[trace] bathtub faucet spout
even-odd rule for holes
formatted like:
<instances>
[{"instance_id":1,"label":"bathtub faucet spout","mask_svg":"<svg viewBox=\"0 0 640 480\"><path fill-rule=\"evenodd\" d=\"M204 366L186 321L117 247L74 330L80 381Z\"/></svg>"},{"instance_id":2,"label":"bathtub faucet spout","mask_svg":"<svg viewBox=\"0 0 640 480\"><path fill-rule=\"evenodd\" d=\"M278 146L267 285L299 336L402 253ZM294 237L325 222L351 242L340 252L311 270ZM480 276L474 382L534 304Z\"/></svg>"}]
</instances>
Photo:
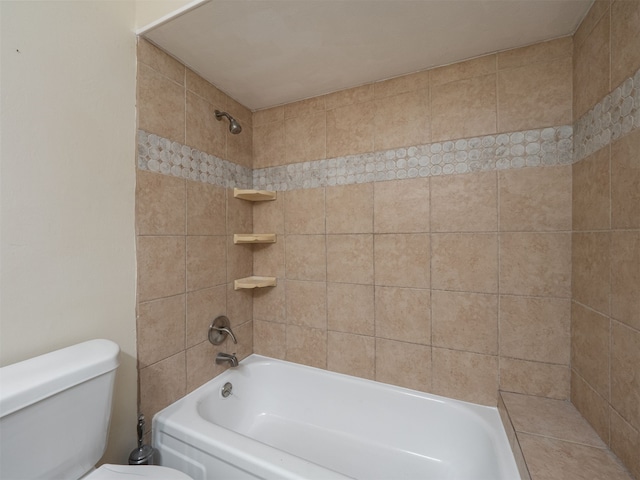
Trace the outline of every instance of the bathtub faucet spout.
<instances>
[{"instance_id":1,"label":"bathtub faucet spout","mask_svg":"<svg viewBox=\"0 0 640 480\"><path fill-rule=\"evenodd\" d=\"M220 352L221 353L218 353L215 360L216 364L222 364L227 363L232 367L237 367L238 365L238 361L237 357L233 354L229 354Z\"/></svg>"}]
</instances>

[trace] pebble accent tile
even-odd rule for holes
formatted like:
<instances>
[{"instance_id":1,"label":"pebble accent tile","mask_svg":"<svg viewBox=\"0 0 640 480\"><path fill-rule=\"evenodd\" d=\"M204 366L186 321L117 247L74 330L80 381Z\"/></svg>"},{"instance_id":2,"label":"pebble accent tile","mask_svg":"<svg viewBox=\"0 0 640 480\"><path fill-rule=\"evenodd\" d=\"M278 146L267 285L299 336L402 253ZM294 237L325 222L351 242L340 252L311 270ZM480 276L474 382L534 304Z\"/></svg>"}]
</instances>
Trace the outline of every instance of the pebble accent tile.
<instances>
[{"instance_id":1,"label":"pebble accent tile","mask_svg":"<svg viewBox=\"0 0 640 480\"><path fill-rule=\"evenodd\" d=\"M362 154L253 170L253 188L279 191L402 179L530 167L570 164L573 158L573 128L569 125L455 140Z\"/></svg>"},{"instance_id":2,"label":"pebble accent tile","mask_svg":"<svg viewBox=\"0 0 640 480\"><path fill-rule=\"evenodd\" d=\"M217 157L145 131L138 129L137 146L137 164L140 169L211 184L224 187L252 188L252 170Z\"/></svg>"},{"instance_id":3,"label":"pebble accent tile","mask_svg":"<svg viewBox=\"0 0 640 480\"><path fill-rule=\"evenodd\" d=\"M579 119L575 125L574 162L579 161L635 129L640 128L640 68L634 76L627 79Z\"/></svg>"}]
</instances>

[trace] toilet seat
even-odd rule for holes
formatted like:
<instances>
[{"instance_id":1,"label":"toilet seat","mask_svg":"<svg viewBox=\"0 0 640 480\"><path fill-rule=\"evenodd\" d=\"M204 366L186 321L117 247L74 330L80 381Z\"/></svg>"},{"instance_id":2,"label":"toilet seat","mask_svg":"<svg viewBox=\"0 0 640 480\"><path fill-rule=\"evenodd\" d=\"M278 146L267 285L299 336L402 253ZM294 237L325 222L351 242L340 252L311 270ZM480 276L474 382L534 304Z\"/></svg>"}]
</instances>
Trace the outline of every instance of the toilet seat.
<instances>
[{"instance_id":1,"label":"toilet seat","mask_svg":"<svg viewBox=\"0 0 640 480\"><path fill-rule=\"evenodd\" d=\"M163 480L194 480L182 472L168 467L144 465L139 466L104 464L88 475L82 478L84 480L123 480L127 479L132 480L148 479Z\"/></svg>"}]
</instances>

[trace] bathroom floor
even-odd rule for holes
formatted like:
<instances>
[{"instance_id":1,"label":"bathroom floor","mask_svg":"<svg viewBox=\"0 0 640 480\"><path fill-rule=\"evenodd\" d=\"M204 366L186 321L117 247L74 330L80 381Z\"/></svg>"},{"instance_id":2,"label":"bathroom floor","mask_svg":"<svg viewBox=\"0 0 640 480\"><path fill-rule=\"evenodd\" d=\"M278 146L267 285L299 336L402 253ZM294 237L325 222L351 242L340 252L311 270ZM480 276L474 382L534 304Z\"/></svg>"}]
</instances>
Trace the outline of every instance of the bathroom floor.
<instances>
[{"instance_id":1,"label":"bathroom floor","mask_svg":"<svg viewBox=\"0 0 640 480\"><path fill-rule=\"evenodd\" d=\"M615 455L610 451L594 430L570 402L512 393L502 392L499 407L523 480L587 480L591 479L624 480L634 480Z\"/></svg>"}]
</instances>

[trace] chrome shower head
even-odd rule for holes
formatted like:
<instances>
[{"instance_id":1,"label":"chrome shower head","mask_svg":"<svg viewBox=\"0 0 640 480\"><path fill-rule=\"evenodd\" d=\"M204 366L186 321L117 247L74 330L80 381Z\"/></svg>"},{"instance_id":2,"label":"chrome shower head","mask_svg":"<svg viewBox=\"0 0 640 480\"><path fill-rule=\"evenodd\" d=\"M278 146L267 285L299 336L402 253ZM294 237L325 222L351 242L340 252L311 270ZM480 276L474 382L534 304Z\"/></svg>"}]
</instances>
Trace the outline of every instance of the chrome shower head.
<instances>
[{"instance_id":1,"label":"chrome shower head","mask_svg":"<svg viewBox=\"0 0 640 480\"><path fill-rule=\"evenodd\" d=\"M218 110L215 110L215 115L216 119L220 121L223 117L225 117L230 121L229 130L232 134L238 134L243 130L239 122L226 112L222 112Z\"/></svg>"}]
</instances>

